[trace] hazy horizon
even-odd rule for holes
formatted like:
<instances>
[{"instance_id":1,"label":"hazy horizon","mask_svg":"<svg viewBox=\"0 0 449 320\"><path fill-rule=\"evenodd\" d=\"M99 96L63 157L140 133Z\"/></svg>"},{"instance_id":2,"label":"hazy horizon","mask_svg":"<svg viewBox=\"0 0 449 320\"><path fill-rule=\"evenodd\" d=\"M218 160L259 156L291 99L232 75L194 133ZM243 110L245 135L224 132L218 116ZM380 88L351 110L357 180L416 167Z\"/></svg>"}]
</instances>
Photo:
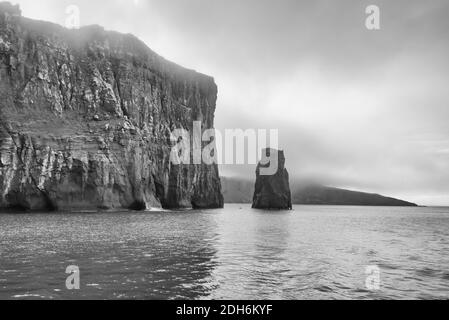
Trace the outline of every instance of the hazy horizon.
<instances>
[{"instance_id":1,"label":"hazy horizon","mask_svg":"<svg viewBox=\"0 0 449 320\"><path fill-rule=\"evenodd\" d=\"M449 92L446 87L449 77L448 1L436 0L431 2L398 0L394 2L384 0L308 1L283 0L279 1L253 0L242 1L172 0L116 0L110 1L62 0L10 1L20 5L24 16L65 25L67 5L78 5L81 25L99 24L110 30L134 34L160 55L183 66L214 77L219 89L215 122L217 129L279 129L280 147L285 150L291 180L314 177L326 185L386 195L425 205L449 205L449 128L446 123L449 118ZM372 4L380 6L381 30L368 31L365 26L365 8ZM255 166L221 166L221 175L254 179Z\"/></svg>"}]
</instances>

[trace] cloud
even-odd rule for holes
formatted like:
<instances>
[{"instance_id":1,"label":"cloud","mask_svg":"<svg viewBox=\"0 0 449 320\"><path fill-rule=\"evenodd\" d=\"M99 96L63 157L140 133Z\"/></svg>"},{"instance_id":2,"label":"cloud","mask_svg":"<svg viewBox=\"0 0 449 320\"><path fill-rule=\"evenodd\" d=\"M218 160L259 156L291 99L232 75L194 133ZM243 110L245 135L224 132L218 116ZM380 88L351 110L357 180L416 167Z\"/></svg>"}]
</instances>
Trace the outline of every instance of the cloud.
<instances>
[{"instance_id":1,"label":"cloud","mask_svg":"<svg viewBox=\"0 0 449 320\"><path fill-rule=\"evenodd\" d=\"M381 11L381 31L368 31L365 27L365 8L374 1L357 0L332 1L262 0L140 0L137 5L133 1L41 0L20 0L24 15L64 24L65 6L76 3L81 8L81 24L102 24L108 29L135 34L161 55L180 64L214 76L219 87L219 97L216 121L217 128L279 128L281 143L287 154L287 162L291 175L301 178L313 175L328 184L395 195L424 204L449 204L449 130L447 124L449 117L449 96L447 88L449 81L449 40L447 36L449 3L443 0L427 2L416 0L375 0ZM224 174L252 177L254 168L250 166L236 167L223 167Z\"/></svg>"}]
</instances>

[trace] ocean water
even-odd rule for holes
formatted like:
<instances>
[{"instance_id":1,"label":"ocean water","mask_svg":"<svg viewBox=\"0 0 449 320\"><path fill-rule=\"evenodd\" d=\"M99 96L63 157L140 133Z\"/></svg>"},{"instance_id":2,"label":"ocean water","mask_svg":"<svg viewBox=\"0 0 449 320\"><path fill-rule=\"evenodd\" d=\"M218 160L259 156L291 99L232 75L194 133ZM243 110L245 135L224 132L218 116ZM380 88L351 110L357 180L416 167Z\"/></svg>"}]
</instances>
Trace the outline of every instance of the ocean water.
<instances>
[{"instance_id":1,"label":"ocean water","mask_svg":"<svg viewBox=\"0 0 449 320\"><path fill-rule=\"evenodd\" d=\"M294 210L282 212L252 210L249 205L227 205L225 209L215 210L172 212L151 212L0 214L0 299L299 299L449 299L449 208L400 208L313 206L295 206ZM80 271L80 290L66 289L66 266L77 265ZM367 286L367 270L378 270L379 287Z\"/></svg>"}]
</instances>

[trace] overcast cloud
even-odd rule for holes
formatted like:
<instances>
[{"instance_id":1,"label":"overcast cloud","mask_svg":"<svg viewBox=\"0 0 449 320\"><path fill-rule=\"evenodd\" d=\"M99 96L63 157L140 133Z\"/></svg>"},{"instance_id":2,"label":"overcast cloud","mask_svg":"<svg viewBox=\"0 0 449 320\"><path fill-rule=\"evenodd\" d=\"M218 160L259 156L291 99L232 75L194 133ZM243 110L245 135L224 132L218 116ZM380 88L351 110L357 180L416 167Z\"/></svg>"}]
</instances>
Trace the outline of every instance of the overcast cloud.
<instances>
[{"instance_id":1,"label":"overcast cloud","mask_svg":"<svg viewBox=\"0 0 449 320\"><path fill-rule=\"evenodd\" d=\"M108 29L135 34L151 48L168 59L192 69L214 76L220 90L216 120L216 128L280 128L280 145L286 151L288 169L292 177L313 176L330 185L386 194L427 205L449 205L449 91L447 87L449 78L449 2L444 0L423 1L415 0L341 0L314 1L283 0L70 0L25 0L12 2L19 3L25 16L64 24L68 4L78 5L81 11L81 25L98 24ZM365 27L365 8L372 3L381 8L381 31L368 31ZM254 167L222 167L222 173L253 179Z\"/></svg>"}]
</instances>

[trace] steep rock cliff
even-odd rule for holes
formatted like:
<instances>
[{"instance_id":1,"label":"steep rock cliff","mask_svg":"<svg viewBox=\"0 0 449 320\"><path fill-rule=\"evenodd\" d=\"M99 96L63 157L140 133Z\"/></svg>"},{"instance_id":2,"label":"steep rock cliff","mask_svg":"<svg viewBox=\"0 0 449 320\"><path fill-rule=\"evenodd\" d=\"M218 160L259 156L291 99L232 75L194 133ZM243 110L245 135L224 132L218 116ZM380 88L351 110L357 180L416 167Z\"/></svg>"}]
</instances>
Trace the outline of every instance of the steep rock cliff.
<instances>
[{"instance_id":1,"label":"steep rock cliff","mask_svg":"<svg viewBox=\"0 0 449 320\"><path fill-rule=\"evenodd\" d=\"M274 164L268 163L265 164L259 163L256 171L256 182L252 208L261 209L272 209L287 210L292 209L291 193L289 183L289 175L285 166L285 159L284 152L272 149L265 149L262 153L267 155L271 159L277 155L277 171L271 175L261 175L261 167L267 167Z\"/></svg>"},{"instance_id":2,"label":"steep rock cliff","mask_svg":"<svg viewBox=\"0 0 449 320\"><path fill-rule=\"evenodd\" d=\"M217 93L217 88L212 78L181 67L163 59L135 37L107 31L97 26L85 27L78 30L69 30L53 24L21 17L19 8L6 3L0 3L0 208L15 208L32 210L102 208L123 208L142 209L152 207L177 208L214 208L224 206L217 165L174 165L170 163L171 140L169 135L173 129L183 128L192 132L193 121L201 121L203 130L213 128Z\"/></svg>"}]
</instances>

